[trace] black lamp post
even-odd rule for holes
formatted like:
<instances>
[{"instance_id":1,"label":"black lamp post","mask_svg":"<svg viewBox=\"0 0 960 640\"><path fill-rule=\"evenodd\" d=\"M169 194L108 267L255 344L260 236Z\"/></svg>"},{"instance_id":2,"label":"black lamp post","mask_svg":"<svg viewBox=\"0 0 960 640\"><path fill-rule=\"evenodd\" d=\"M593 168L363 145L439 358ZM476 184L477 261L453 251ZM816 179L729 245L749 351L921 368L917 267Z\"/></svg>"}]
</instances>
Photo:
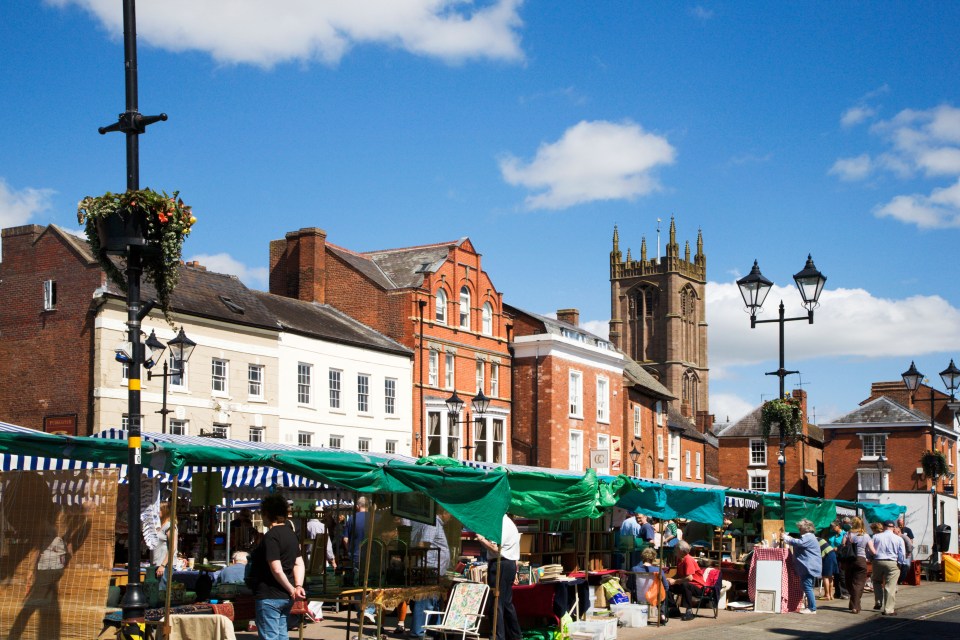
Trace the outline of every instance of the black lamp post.
<instances>
[{"instance_id":1,"label":"black lamp post","mask_svg":"<svg viewBox=\"0 0 960 640\"><path fill-rule=\"evenodd\" d=\"M629 456L633 465L635 473L633 474L635 477L639 477L639 473L636 473L637 467L641 456L641 452L636 448L635 444L633 444L629 453Z\"/></svg>"},{"instance_id":2,"label":"black lamp post","mask_svg":"<svg viewBox=\"0 0 960 640\"><path fill-rule=\"evenodd\" d=\"M451 396L445 402L448 412L448 416L452 419L453 423L458 425L471 423L469 418L461 422L459 418L465 404L454 391ZM481 389L471 401L471 407L474 415L487 413L490 403L490 399L483 394ZM470 451L476 447L469 443L462 447L466 452L466 458L470 460Z\"/></svg>"},{"instance_id":3,"label":"black lamp post","mask_svg":"<svg viewBox=\"0 0 960 640\"><path fill-rule=\"evenodd\" d=\"M809 254L804 268L793 277L803 300L803 305L808 311L808 316L786 318L784 304L780 302L778 319L757 320L756 315L761 308L773 284L761 274L756 259L749 274L736 282L750 314L752 329L758 324L775 322L779 324L779 367L777 371L765 373L768 375L776 375L779 379L779 398L785 398L785 376L799 372L786 370L784 363L784 326L787 321L806 320L813 325L815 311L827 277L816 269L812 258ZM780 506L782 518L786 519L785 508L785 441L784 424L779 424L779 449L778 462L780 469Z\"/></svg>"},{"instance_id":4,"label":"black lamp post","mask_svg":"<svg viewBox=\"0 0 960 640\"><path fill-rule=\"evenodd\" d=\"M928 580L935 580L939 578L939 552L937 536L938 508L938 486L939 478L938 474L932 474L931 481L932 517L933 521L931 553L928 569ZM950 403L955 402L955 393L960 383L960 371L951 359L949 366L939 374L945 386L950 393ZM902 379L914 398L924 375L917 370L913 361L912 361L909 369L902 374ZM930 451L936 451L935 393L934 388L929 385L930 415L930 436L931 440Z\"/></svg>"},{"instance_id":5,"label":"black lamp post","mask_svg":"<svg viewBox=\"0 0 960 640\"><path fill-rule=\"evenodd\" d=\"M141 309L140 290L140 278L142 270L142 253L145 243L140 225L138 231L125 239L124 246L107 246L107 253L126 256L128 331L131 349L128 378L128 458L127 475L129 496L128 523L128 583L122 603L121 637L141 638L144 634L146 601L140 581L140 542L139 529L141 506L141 419L140 408L141 374L140 368L144 361L143 346L140 341L140 323L149 311L149 306ZM138 110L137 58L135 0L123 0L124 57L125 69L125 111L119 115L117 123L98 129L101 134L118 131L126 135L126 190L139 190L139 135L145 132L148 125L167 119L166 113L156 116L142 116Z\"/></svg>"},{"instance_id":6,"label":"black lamp post","mask_svg":"<svg viewBox=\"0 0 960 640\"><path fill-rule=\"evenodd\" d=\"M158 377L163 379L162 394L162 408L158 412L162 417L162 433L166 434L167 420L167 415L172 411L167 408L168 379L184 374L184 366L188 361L197 343L189 339L181 326L178 335L167 344L176 367L176 369L168 369L168 361L164 358L163 365L163 372L158 374L149 371L160 356L165 348L163 344L157 338L153 330L145 343L150 348L152 353L151 357L145 365L148 369L148 380Z\"/></svg>"}]
</instances>

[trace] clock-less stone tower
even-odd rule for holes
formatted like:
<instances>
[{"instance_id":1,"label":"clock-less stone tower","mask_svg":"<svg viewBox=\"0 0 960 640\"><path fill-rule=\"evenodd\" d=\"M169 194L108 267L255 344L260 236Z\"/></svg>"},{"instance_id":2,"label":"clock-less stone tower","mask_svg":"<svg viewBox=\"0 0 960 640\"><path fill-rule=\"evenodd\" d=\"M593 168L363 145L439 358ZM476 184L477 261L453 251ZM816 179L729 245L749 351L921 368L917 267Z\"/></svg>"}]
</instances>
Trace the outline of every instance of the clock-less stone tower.
<instances>
[{"instance_id":1,"label":"clock-less stone tower","mask_svg":"<svg viewBox=\"0 0 960 640\"><path fill-rule=\"evenodd\" d=\"M671 218L668 243L663 257L648 258L646 239L642 239L639 259L632 259L629 247L624 260L620 251L618 229L614 228L612 250L610 254L611 308L610 341L654 375L679 401L679 409L682 414L697 422L698 413L708 413L709 371L707 353L707 326L705 312L706 259L703 250L702 232L698 231L695 255L691 261L689 241L685 243L685 249L682 257L676 238L675 221Z\"/></svg>"}]
</instances>

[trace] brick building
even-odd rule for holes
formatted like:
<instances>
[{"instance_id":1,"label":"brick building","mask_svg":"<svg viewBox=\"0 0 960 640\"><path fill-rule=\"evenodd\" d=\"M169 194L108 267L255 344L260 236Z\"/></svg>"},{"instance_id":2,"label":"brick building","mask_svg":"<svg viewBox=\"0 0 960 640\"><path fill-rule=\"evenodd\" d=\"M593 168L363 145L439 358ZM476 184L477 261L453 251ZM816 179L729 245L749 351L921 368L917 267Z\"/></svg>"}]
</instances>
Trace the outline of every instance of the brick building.
<instances>
[{"instance_id":1,"label":"brick building","mask_svg":"<svg viewBox=\"0 0 960 640\"><path fill-rule=\"evenodd\" d=\"M925 559L929 553L932 540L932 480L924 475L920 460L923 453L931 448L930 415L919 410L922 405L919 401L916 407L908 407L894 399L900 391L891 383L878 383L873 386L870 399L864 401L860 407L822 426L825 435L824 458L827 474L828 497L861 501L902 504L907 507L906 524L914 530L917 546L916 559ZM947 457L949 473L938 482L936 494L939 524L946 523L955 529L958 515L955 479L958 431L952 425L953 415L949 424L936 423L936 441L934 446ZM929 388L924 385L916 391L919 398L928 397ZM956 535L953 535L952 550L956 551ZM890 391L892 396L883 395L883 391Z\"/></svg>"},{"instance_id":2,"label":"brick building","mask_svg":"<svg viewBox=\"0 0 960 640\"><path fill-rule=\"evenodd\" d=\"M185 435L213 433L236 439L309 445L329 444L336 435L337 446L384 451L410 453L410 396L412 353L403 346L328 306L298 303L248 289L236 277L207 271L198 264L180 265L180 283L171 298L174 320L197 345L188 364L170 361L170 369L181 372L168 380L168 432ZM114 359L115 349L127 339L125 293L108 281L85 241L54 226L27 225L3 230L0 270L0 379L10 382L0 389L0 420L39 429L89 435L107 428L125 428L128 423L127 367ZM359 410L357 384L343 386L343 406L332 412L319 398L310 378L302 375L310 367L326 372L332 365L348 376L366 376L369 396L363 410ZM163 380L142 373L141 410L143 431L161 431ZM156 309L143 319L144 337L153 330L163 344L177 335ZM143 282L142 298L149 301L155 294L149 282ZM395 401L388 401L392 379Z\"/></svg>"},{"instance_id":3,"label":"brick building","mask_svg":"<svg viewBox=\"0 0 960 640\"><path fill-rule=\"evenodd\" d=\"M331 305L413 350L413 455L443 454L458 459L470 458L490 462L510 462L511 362L508 347L512 325L502 310L502 296L481 266L481 256L468 239L406 248L359 253L326 242L325 231L307 227L270 243L270 293ZM448 415L445 402L454 392L467 403L459 420ZM489 409L479 416L472 412L470 399L480 392L490 399Z\"/></svg>"},{"instance_id":4,"label":"brick building","mask_svg":"<svg viewBox=\"0 0 960 640\"><path fill-rule=\"evenodd\" d=\"M623 375L624 357L606 340L579 328L579 313L574 309L559 310L556 320L507 305L504 310L512 317L515 335L511 345L513 349L513 397L524 400L515 407L513 419L514 463L527 465L580 471L592 467L602 474L620 474L626 467L623 403L624 393ZM599 451L606 452L600 459L594 459L590 454Z\"/></svg>"},{"instance_id":5,"label":"brick building","mask_svg":"<svg viewBox=\"0 0 960 640\"><path fill-rule=\"evenodd\" d=\"M761 416L762 404L742 418L718 431L716 435L719 445L719 479L721 484L732 487L775 493L779 493L779 440L777 434L772 433L768 439L763 438ZM804 437L796 443L785 448L785 492L798 495L821 496L821 482L826 469L828 486L835 481L825 461L823 440L824 436L820 428L807 422L807 393L802 390L794 390L791 395L800 402L801 420ZM825 497L836 497L830 493Z\"/></svg>"},{"instance_id":6,"label":"brick building","mask_svg":"<svg viewBox=\"0 0 960 640\"><path fill-rule=\"evenodd\" d=\"M670 441L670 432L667 419L669 403L676 399L652 375L636 362L627 357L624 369L624 386L625 390L623 411L626 434L624 447L628 462L625 467L630 475L649 479L670 477L665 451ZM630 457L633 451L638 453L636 462Z\"/></svg>"}]
</instances>

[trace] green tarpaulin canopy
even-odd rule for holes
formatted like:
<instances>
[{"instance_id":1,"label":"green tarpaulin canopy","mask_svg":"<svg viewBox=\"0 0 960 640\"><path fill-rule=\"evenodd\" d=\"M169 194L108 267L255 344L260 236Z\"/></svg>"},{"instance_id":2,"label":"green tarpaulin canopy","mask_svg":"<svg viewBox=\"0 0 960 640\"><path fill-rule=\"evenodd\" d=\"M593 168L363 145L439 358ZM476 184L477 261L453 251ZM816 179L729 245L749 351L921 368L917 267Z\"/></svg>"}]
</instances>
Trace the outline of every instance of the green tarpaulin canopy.
<instances>
[{"instance_id":1,"label":"green tarpaulin canopy","mask_svg":"<svg viewBox=\"0 0 960 640\"><path fill-rule=\"evenodd\" d=\"M611 492L617 497L616 505L630 511L639 512L661 518L671 519L679 517L716 526L723 526L723 520L725 495L722 488L680 486L660 483L623 476L619 476L610 482Z\"/></svg>"}]
</instances>

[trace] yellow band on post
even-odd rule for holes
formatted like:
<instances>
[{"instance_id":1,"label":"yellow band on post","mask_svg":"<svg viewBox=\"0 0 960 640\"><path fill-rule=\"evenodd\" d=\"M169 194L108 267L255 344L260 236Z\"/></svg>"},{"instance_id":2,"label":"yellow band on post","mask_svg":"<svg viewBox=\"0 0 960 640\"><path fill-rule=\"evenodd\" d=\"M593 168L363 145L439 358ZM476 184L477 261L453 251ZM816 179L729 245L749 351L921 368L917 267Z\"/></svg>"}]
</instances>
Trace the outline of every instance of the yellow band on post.
<instances>
[{"instance_id":1,"label":"yellow band on post","mask_svg":"<svg viewBox=\"0 0 960 640\"><path fill-rule=\"evenodd\" d=\"M128 390L139 391L141 390L141 383L140 379L129 379L128 382Z\"/></svg>"},{"instance_id":2,"label":"yellow band on post","mask_svg":"<svg viewBox=\"0 0 960 640\"><path fill-rule=\"evenodd\" d=\"M129 437L128 442L128 448L134 448L139 449L141 446L141 439L138 435L133 437Z\"/></svg>"}]
</instances>

